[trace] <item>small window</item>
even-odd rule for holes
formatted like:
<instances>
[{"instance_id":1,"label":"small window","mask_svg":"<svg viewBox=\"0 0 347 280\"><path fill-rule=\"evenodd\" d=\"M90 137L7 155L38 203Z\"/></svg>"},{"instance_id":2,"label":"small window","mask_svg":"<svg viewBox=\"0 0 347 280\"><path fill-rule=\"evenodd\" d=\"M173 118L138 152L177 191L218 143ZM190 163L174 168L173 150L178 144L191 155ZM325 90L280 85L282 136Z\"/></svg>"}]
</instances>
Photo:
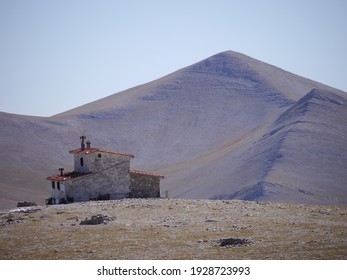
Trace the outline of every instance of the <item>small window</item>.
<instances>
[{"instance_id":1,"label":"small window","mask_svg":"<svg viewBox=\"0 0 347 280\"><path fill-rule=\"evenodd\" d=\"M52 181L52 189L55 190L55 183L56 182Z\"/></svg>"},{"instance_id":2,"label":"small window","mask_svg":"<svg viewBox=\"0 0 347 280\"><path fill-rule=\"evenodd\" d=\"M98 157L99 158L101 158L101 154L99 152Z\"/></svg>"},{"instance_id":3,"label":"small window","mask_svg":"<svg viewBox=\"0 0 347 280\"><path fill-rule=\"evenodd\" d=\"M57 190L60 190L60 182L57 182Z\"/></svg>"},{"instance_id":4,"label":"small window","mask_svg":"<svg viewBox=\"0 0 347 280\"><path fill-rule=\"evenodd\" d=\"M80 159L80 166L84 166L84 161L82 156Z\"/></svg>"}]
</instances>

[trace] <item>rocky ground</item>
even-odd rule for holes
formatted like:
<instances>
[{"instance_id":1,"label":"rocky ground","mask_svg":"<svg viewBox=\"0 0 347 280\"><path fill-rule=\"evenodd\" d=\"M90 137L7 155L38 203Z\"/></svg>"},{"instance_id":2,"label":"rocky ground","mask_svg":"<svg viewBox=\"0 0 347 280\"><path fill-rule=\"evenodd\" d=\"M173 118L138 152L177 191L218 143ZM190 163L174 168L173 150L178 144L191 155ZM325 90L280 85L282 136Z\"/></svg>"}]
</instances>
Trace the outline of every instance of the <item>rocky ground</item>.
<instances>
[{"instance_id":1,"label":"rocky ground","mask_svg":"<svg viewBox=\"0 0 347 280\"><path fill-rule=\"evenodd\" d=\"M242 201L150 199L128 199L116 201L99 201L52 206L36 206L19 208L9 211L3 211L0 215L0 259L292 259L347 259L347 206L319 206L248 202Z\"/></svg>"}]
</instances>

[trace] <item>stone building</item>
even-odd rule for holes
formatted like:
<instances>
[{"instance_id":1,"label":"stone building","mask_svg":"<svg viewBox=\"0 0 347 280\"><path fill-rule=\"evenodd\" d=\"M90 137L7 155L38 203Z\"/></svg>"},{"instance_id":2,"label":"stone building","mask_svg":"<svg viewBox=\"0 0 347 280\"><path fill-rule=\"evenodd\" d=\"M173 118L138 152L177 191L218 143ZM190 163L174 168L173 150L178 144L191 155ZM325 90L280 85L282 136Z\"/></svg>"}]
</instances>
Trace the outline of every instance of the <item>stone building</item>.
<instances>
[{"instance_id":1,"label":"stone building","mask_svg":"<svg viewBox=\"0 0 347 280\"><path fill-rule=\"evenodd\" d=\"M130 160L135 157L130 153L117 152L99 148L92 148L89 141L85 142L86 137L81 135L81 147L68 152L74 155L74 171L64 173L64 169L60 167L60 174L47 177L51 182L52 194L47 203L52 204L67 203L92 200L106 200L126 198L147 198L160 197L160 180L165 177L157 174L140 171L130 170Z\"/></svg>"}]
</instances>

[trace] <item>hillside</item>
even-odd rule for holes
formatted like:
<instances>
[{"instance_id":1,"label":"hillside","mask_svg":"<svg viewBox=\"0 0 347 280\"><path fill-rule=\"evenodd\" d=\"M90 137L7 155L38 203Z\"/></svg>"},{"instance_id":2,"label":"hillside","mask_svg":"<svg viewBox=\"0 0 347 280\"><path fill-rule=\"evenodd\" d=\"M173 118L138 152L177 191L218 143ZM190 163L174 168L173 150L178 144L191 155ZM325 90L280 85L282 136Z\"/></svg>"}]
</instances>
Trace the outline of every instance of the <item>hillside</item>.
<instances>
[{"instance_id":1,"label":"hillside","mask_svg":"<svg viewBox=\"0 0 347 280\"><path fill-rule=\"evenodd\" d=\"M6 161L0 161L0 176L1 208L13 207L18 200L32 200L40 202L49 195L49 187L45 179L49 175L57 173L58 168L63 167L67 170L72 169L72 159L67 151L79 146L78 140L81 134L86 134L93 146L128 152L136 155L131 165L136 168L162 174L167 178L162 181L162 192L168 191L171 198L244 199L248 200L319 204L347 204L346 174L347 152L344 143L347 138L346 115L347 94L238 53L229 51L218 54L159 79L124 91L49 118L29 117L0 113L0 149Z\"/></svg>"},{"instance_id":2,"label":"hillside","mask_svg":"<svg viewBox=\"0 0 347 280\"><path fill-rule=\"evenodd\" d=\"M328 206L296 205L277 203L261 203L233 200L208 200L124 199L126 200L78 203L67 205L25 208L14 211L0 213L0 259L162 259L277 259L295 260L300 259L347 259L347 226L346 221L347 207Z\"/></svg>"}]
</instances>

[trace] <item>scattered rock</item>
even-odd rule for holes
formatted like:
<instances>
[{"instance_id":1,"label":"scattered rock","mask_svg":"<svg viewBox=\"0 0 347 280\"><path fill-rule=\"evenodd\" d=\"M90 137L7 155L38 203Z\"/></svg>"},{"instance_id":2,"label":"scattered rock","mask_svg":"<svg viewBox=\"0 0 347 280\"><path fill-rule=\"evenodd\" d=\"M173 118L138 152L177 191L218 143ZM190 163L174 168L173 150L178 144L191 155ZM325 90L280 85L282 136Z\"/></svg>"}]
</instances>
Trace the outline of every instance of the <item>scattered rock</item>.
<instances>
[{"instance_id":1,"label":"scattered rock","mask_svg":"<svg viewBox=\"0 0 347 280\"><path fill-rule=\"evenodd\" d=\"M330 215L330 211L332 210L328 209L327 211L323 210L320 210L319 213L323 215Z\"/></svg>"},{"instance_id":2,"label":"scattered rock","mask_svg":"<svg viewBox=\"0 0 347 280\"><path fill-rule=\"evenodd\" d=\"M211 219L206 219L205 222L214 222L212 223L217 222L219 221Z\"/></svg>"},{"instance_id":3,"label":"scattered rock","mask_svg":"<svg viewBox=\"0 0 347 280\"><path fill-rule=\"evenodd\" d=\"M198 243L211 243L220 242L221 240L220 239L214 240L216 239L211 239L209 240L198 240Z\"/></svg>"},{"instance_id":4,"label":"scattered rock","mask_svg":"<svg viewBox=\"0 0 347 280\"><path fill-rule=\"evenodd\" d=\"M220 245L222 247L228 246L233 247L244 246L248 246L254 243L251 239L245 238L228 238L226 239L221 239L220 242L221 242Z\"/></svg>"},{"instance_id":5,"label":"scattered rock","mask_svg":"<svg viewBox=\"0 0 347 280\"><path fill-rule=\"evenodd\" d=\"M13 217L15 216L9 215L3 219L2 220L0 225L3 226L9 225L12 224L20 223L25 222L25 219L21 217L17 218Z\"/></svg>"},{"instance_id":6,"label":"scattered rock","mask_svg":"<svg viewBox=\"0 0 347 280\"><path fill-rule=\"evenodd\" d=\"M17 207L24 207L37 206L37 203L33 202L23 201L21 201L17 203Z\"/></svg>"},{"instance_id":7,"label":"scattered rock","mask_svg":"<svg viewBox=\"0 0 347 280\"><path fill-rule=\"evenodd\" d=\"M77 216L73 216L66 219L67 220L73 220L77 222L78 220L79 222L79 217Z\"/></svg>"},{"instance_id":8,"label":"scattered rock","mask_svg":"<svg viewBox=\"0 0 347 280\"><path fill-rule=\"evenodd\" d=\"M107 224L108 221L110 221L110 218L101 214L97 214L99 215L92 216L89 220L88 218L83 221L80 222L80 225L94 225L103 224Z\"/></svg>"}]
</instances>

